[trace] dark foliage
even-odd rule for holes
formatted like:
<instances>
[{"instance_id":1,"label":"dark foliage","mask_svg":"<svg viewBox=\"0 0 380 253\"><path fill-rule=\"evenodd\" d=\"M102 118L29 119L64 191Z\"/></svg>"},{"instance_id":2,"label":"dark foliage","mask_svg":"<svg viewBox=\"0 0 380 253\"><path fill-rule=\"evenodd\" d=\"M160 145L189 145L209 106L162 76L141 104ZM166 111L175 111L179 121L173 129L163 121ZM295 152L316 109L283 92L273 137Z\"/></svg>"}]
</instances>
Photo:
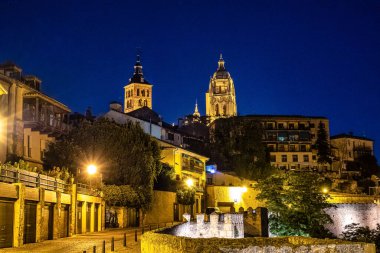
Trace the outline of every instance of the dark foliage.
<instances>
[{"instance_id":1,"label":"dark foliage","mask_svg":"<svg viewBox=\"0 0 380 253\"><path fill-rule=\"evenodd\" d=\"M250 179L258 180L266 177L273 173L274 169L270 165L265 148L265 146L262 142L263 130L260 122L255 121L239 117L231 117L233 118L219 119L215 121L213 126L210 131L211 135L209 148L212 161L216 162L218 169L228 171L233 171L239 176Z\"/></svg>"},{"instance_id":2,"label":"dark foliage","mask_svg":"<svg viewBox=\"0 0 380 253\"><path fill-rule=\"evenodd\" d=\"M270 212L269 221L271 233L280 236L310 236L320 238L330 237L331 235L324 227L324 225L332 222L331 217L323 210L333 206L327 202L328 195L322 193L322 188L324 184L324 180L318 174L309 172L305 173L289 172L279 172L266 179L259 182L256 187L260 192L257 197L258 200L265 200L268 208Z\"/></svg>"},{"instance_id":3,"label":"dark foliage","mask_svg":"<svg viewBox=\"0 0 380 253\"><path fill-rule=\"evenodd\" d=\"M316 149L317 147L318 155L318 163L322 164L327 163L331 164L332 161L331 156L330 146L328 142L328 136L325 127L322 122L319 122L318 128L317 139L315 145Z\"/></svg>"}]
</instances>

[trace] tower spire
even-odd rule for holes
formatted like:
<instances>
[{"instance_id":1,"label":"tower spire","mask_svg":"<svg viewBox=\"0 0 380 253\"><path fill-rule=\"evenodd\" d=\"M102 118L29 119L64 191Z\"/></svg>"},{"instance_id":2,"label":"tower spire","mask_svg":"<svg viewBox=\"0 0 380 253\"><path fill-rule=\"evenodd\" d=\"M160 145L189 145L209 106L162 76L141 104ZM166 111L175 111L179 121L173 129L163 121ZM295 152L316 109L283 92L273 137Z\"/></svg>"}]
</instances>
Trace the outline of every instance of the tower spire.
<instances>
[{"instance_id":1,"label":"tower spire","mask_svg":"<svg viewBox=\"0 0 380 253\"><path fill-rule=\"evenodd\" d=\"M223 70L225 70L224 62L225 64L223 57L222 58L222 53L220 53L220 58L218 62L218 70L217 68L218 71Z\"/></svg>"},{"instance_id":2,"label":"tower spire","mask_svg":"<svg viewBox=\"0 0 380 253\"><path fill-rule=\"evenodd\" d=\"M199 114L198 108L197 99L196 99L194 112L193 115L195 117L200 117L200 112Z\"/></svg>"}]
</instances>

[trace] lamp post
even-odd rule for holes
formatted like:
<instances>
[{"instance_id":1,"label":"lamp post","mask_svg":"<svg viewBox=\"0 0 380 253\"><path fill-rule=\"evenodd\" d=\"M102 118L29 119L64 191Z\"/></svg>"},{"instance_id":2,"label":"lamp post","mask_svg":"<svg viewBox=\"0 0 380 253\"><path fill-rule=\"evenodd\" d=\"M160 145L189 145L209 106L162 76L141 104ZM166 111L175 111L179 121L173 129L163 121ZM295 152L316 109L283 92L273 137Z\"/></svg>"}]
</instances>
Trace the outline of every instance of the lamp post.
<instances>
[{"instance_id":1,"label":"lamp post","mask_svg":"<svg viewBox=\"0 0 380 253\"><path fill-rule=\"evenodd\" d=\"M92 164L91 164L87 166L87 171L89 175L90 178L89 183L91 189L91 183L92 175L96 173L97 171L97 166L96 166Z\"/></svg>"}]
</instances>

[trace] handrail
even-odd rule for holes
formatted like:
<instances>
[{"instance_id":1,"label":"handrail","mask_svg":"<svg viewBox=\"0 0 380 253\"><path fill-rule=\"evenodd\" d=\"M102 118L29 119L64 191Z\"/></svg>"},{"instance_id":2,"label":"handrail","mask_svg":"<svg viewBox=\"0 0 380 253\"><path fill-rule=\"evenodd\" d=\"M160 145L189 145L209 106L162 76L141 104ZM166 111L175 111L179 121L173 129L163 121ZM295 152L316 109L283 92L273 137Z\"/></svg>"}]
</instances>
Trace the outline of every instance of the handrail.
<instances>
[{"instance_id":1,"label":"handrail","mask_svg":"<svg viewBox=\"0 0 380 253\"><path fill-rule=\"evenodd\" d=\"M8 183L24 183L28 187L40 187L49 190L53 190L63 192L67 192L69 189L69 184L59 179L38 173L26 171L27 170L21 170L13 167L13 166L4 165L0 167L0 181Z\"/></svg>"}]
</instances>

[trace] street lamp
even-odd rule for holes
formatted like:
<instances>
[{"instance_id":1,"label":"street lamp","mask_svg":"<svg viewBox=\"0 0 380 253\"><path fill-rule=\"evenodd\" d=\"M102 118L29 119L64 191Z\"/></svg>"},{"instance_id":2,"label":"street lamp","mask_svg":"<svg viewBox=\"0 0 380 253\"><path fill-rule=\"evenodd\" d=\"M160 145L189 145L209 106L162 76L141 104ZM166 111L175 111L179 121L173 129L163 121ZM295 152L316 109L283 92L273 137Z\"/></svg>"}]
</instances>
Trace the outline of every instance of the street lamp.
<instances>
[{"instance_id":1,"label":"street lamp","mask_svg":"<svg viewBox=\"0 0 380 253\"><path fill-rule=\"evenodd\" d=\"M185 184L189 187L192 187L194 183L193 180L194 179L188 178L185 182L187 183Z\"/></svg>"},{"instance_id":2,"label":"street lamp","mask_svg":"<svg viewBox=\"0 0 380 253\"><path fill-rule=\"evenodd\" d=\"M325 186L322 190L323 193L326 194L329 192L328 188L326 187Z\"/></svg>"},{"instance_id":3,"label":"street lamp","mask_svg":"<svg viewBox=\"0 0 380 253\"><path fill-rule=\"evenodd\" d=\"M97 167L95 165L91 164L92 165L88 165L87 168L87 172L91 175L95 174L97 171Z\"/></svg>"}]
</instances>

